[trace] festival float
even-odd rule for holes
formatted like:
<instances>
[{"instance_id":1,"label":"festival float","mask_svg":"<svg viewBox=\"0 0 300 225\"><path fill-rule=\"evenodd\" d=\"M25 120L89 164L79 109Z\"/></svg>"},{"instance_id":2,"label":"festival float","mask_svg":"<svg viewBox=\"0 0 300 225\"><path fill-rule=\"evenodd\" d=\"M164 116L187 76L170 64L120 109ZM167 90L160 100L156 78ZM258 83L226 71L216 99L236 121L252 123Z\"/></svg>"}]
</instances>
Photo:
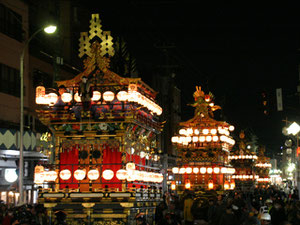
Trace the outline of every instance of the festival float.
<instances>
[{"instance_id":1,"label":"festival float","mask_svg":"<svg viewBox=\"0 0 300 225\"><path fill-rule=\"evenodd\" d=\"M220 106L214 105L214 97L212 93L206 94L201 90L201 87L196 87L196 90L193 95L195 101L191 106L195 107L195 113L193 118L185 122L178 123L180 128L177 134L171 138L172 143L176 146L178 155L177 166L171 169L175 179L171 183L171 189L179 192L187 189L196 190L225 190L234 189L235 185L234 181L230 176L235 173L235 169L229 165L228 157L232 148L235 143L234 139L231 137L230 132L234 130L234 127L226 122L215 120L213 113L215 110L220 109Z\"/></svg>"},{"instance_id":2,"label":"festival float","mask_svg":"<svg viewBox=\"0 0 300 225\"><path fill-rule=\"evenodd\" d=\"M270 158L265 156L264 154L265 150L265 148L264 146L260 146L258 153L258 157L257 161L255 165L255 171L258 177L257 180L257 185L263 187L264 187L269 184L271 180L269 174L270 170L272 166L270 162Z\"/></svg>"},{"instance_id":3,"label":"festival float","mask_svg":"<svg viewBox=\"0 0 300 225\"><path fill-rule=\"evenodd\" d=\"M80 40L79 57L83 59L85 70L71 80L57 81L59 89L59 95L51 90L39 85L36 89L36 102L38 106L37 113L41 122L51 130L55 139L55 147L52 164L36 165L35 170L35 182L40 188L38 196L38 202L44 205L47 209L51 224L54 220L54 212L63 211L67 216L68 224L132 224L136 213L143 212L151 221L156 205L162 200L161 185L163 177L157 162L159 158L158 140L157 136L163 128L157 117L162 114L162 108L155 102L156 92L139 78L122 77L110 70L110 60L114 53L112 38L109 31L103 31L98 14L93 14L90 23L90 31L81 33Z\"/></svg>"},{"instance_id":4,"label":"festival float","mask_svg":"<svg viewBox=\"0 0 300 225\"><path fill-rule=\"evenodd\" d=\"M255 166L258 158L255 152L253 152L251 146L248 142L248 141L245 137L245 132L241 131L239 135L239 139L237 142L236 148L232 150L232 154L228 157L230 164L234 167L236 171L233 175L232 177L235 181L237 190L248 190L254 186L257 179L258 179L258 175L255 174Z\"/></svg>"}]
</instances>

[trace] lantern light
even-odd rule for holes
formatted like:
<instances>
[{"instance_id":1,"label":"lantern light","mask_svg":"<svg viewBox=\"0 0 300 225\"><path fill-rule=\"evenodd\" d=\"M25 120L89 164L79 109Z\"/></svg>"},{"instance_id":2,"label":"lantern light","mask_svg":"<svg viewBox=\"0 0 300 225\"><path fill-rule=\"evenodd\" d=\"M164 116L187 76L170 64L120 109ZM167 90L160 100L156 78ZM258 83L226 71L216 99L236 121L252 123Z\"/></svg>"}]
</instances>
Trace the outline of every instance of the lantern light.
<instances>
[{"instance_id":1,"label":"lantern light","mask_svg":"<svg viewBox=\"0 0 300 225\"><path fill-rule=\"evenodd\" d=\"M137 169L136 168L134 163L130 162L126 164L126 170L129 171Z\"/></svg>"},{"instance_id":2,"label":"lantern light","mask_svg":"<svg viewBox=\"0 0 300 225\"><path fill-rule=\"evenodd\" d=\"M214 142L217 142L219 140L218 136L213 136L213 138L212 138Z\"/></svg>"},{"instance_id":3,"label":"lantern light","mask_svg":"<svg viewBox=\"0 0 300 225\"><path fill-rule=\"evenodd\" d=\"M186 180L185 183L185 189L190 189L191 188L191 184L190 180Z\"/></svg>"},{"instance_id":4,"label":"lantern light","mask_svg":"<svg viewBox=\"0 0 300 225\"><path fill-rule=\"evenodd\" d=\"M44 101L45 103L44 99L45 95L45 87L43 86L37 86L36 89L36 104L45 104Z\"/></svg>"},{"instance_id":5,"label":"lantern light","mask_svg":"<svg viewBox=\"0 0 300 225\"><path fill-rule=\"evenodd\" d=\"M206 136L206 140L207 142L211 142L212 141L212 137L210 136Z\"/></svg>"},{"instance_id":6,"label":"lantern light","mask_svg":"<svg viewBox=\"0 0 300 225\"><path fill-rule=\"evenodd\" d=\"M93 169L89 170L89 171L87 175L90 180L97 180L99 178L100 174L98 170L99 169Z\"/></svg>"},{"instance_id":7,"label":"lantern light","mask_svg":"<svg viewBox=\"0 0 300 225\"><path fill-rule=\"evenodd\" d=\"M44 180L50 182L54 182L57 178L58 177L57 172L52 170L53 171L46 171L44 172L45 174Z\"/></svg>"},{"instance_id":8,"label":"lantern light","mask_svg":"<svg viewBox=\"0 0 300 225\"><path fill-rule=\"evenodd\" d=\"M205 136L200 136L199 139L200 142L204 142L205 140Z\"/></svg>"},{"instance_id":9,"label":"lantern light","mask_svg":"<svg viewBox=\"0 0 300 225\"><path fill-rule=\"evenodd\" d=\"M106 170L104 170L102 174L103 179L107 180L111 180L113 178L114 174L114 172L112 170L108 169Z\"/></svg>"},{"instance_id":10,"label":"lantern light","mask_svg":"<svg viewBox=\"0 0 300 225\"><path fill-rule=\"evenodd\" d=\"M116 96L119 101L126 101L128 98L128 93L125 91L119 91L117 95L118 96Z\"/></svg>"},{"instance_id":11,"label":"lantern light","mask_svg":"<svg viewBox=\"0 0 300 225\"><path fill-rule=\"evenodd\" d=\"M77 91L74 96L74 100L77 102L81 102L81 98L78 93Z\"/></svg>"},{"instance_id":12,"label":"lantern light","mask_svg":"<svg viewBox=\"0 0 300 225\"><path fill-rule=\"evenodd\" d=\"M179 132L180 135L186 135L187 133L188 132L184 129L180 129Z\"/></svg>"},{"instance_id":13,"label":"lantern light","mask_svg":"<svg viewBox=\"0 0 300 225\"><path fill-rule=\"evenodd\" d=\"M217 133L217 130L215 129L211 129L210 132L213 136L214 135Z\"/></svg>"},{"instance_id":14,"label":"lantern light","mask_svg":"<svg viewBox=\"0 0 300 225\"><path fill-rule=\"evenodd\" d=\"M187 167L185 172L188 174L191 174L192 172L192 168L191 167Z\"/></svg>"},{"instance_id":15,"label":"lantern light","mask_svg":"<svg viewBox=\"0 0 300 225\"><path fill-rule=\"evenodd\" d=\"M213 171L215 174L219 174L220 172L220 168L219 167L215 167L214 166Z\"/></svg>"},{"instance_id":16,"label":"lantern light","mask_svg":"<svg viewBox=\"0 0 300 225\"><path fill-rule=\"evenodd\" d=\"M210 166L208 169L207 167L207 173L210 174L214 171L213 170Z\"/></svg>"},{"instance_id":17,"label":"lantern light","mask_svg":"<svg viewBox=\"0 0 300 225\"><path fill-rule=\"evenodd\" d=\"M177 167L173 167L172 170L173 175L174 174L178 174L179 172L179 168Z\"/></svg>"},{"instance_id":18,"label":"lantern light","mask_svg":"<svg viewBox=\"0 0 300 225\"><path fill-rule=\"evenodd\" d=\"M68 103L72 101L72 94L70 93L64 93L61 95L61 99L64 103Z\"/></svg>"},{"instance_id":19,"label":"lantern light","mask_svg":"<svg viewBox=\"0 0 300 225\"><path fill-rule=\"evenodd\" d=\"M79 181L83 180L86 176L86 171L83 169L78 169L76 170L75 170L74 174L74 178Z\"/></svg>"},{"instance_id":20,"label":"lantern light","mask_svg":"<svg viewBox=\"0 0 300 225\"><path fill-rule=\"evenodd\" d=\"M198 129L195 129L194 132L195 135L199 135L200 133Z\"/></svg>"},{"instance_id":21,"label":"lantern light","mask_svg":"<svg viewBox=\"0 0 300 225\"><path fill-rule=\"evenodd\" d=\"M173 136L171 140L172 143L177 143L178 141L178 137L177 136Z\"/></svg>"},{"instance_id":22,"label":"lantern light","mask_svg":"<svg viewBox=\"0 0 300 225\"><path fill-rule=\"evenodd\" d=\"M210 180L208 184L208 189L210 190L214 188L214 185L212 180Z\"/></svg>"},{"instance_id":23,"label":"lantern light","mask_svg":"<svg viewBox=\"0 0 300 225\"><path fill-rule=\"evenodd\" d=\"M99 101L101 97L101 93L98 91L93 91L93 95L91 100L94 101Z\"/></svg>"},{"instance_id":24,"label":"lantern light","mask_svg":"<svg viewBox=\"0 0 300 225\"><path fill-rule=\"evenodd\" d=\"M18 176L16 172L16 169L5 169L5 172L4 177L7 182L11 183L15 182L18 178Z\"/></svg>"},{"instance_id":25,"label":"lantern light","mask_svg":"<svg viewBox=\"0 0 300 225\"><path fill-rule=\"evenodd\" d=\"M232 125L229 126L229 131L234 131L235 127Z\"/></svg>"},{"instance_id":26,"label":"lantern light","mask_svg":"<svg viewBox=\"0 0 300 225\"><path fill-rule=\"evenodd\" d=\"M198 167L194 167L193 169L193 173L196 174L200 173L199 172L199 168Z\"/></svg>"},{"instance_id":27,"label":"lantern light","mask_svg":"<svg viewBox=\"0 0 300 225\"><path fill-rule=\"evenodd\" d=\"M55 93L49 93L47 96L48 103L51 107L52 106L57 102L58 98L57 94Z\"/></svg>"},{"instance_id":28,"label":"lantern light","mask_svg":"<svg viewBox=\"0 0 300 225\"><path fill-rule=\"evenodd\" d=\"M63 180L69 180L71 177L71 171L68 169L63 169L65 170L61 170L59 174L59 177Z\"/></svg>"},{"instance_id":29,"label":"lantern light","mask_svg":"<svg viewBox=\"0 0 300 225\"><path fill-rule=\"evenodd\" d=\"M116 173L116 175L117 179L121 180L125 180L127 177L127 171L123 169L119 169Z\"/></svg>"},{"instance_id":30,"label":"lantern light","mask_svg":"<svg viewBox=\"0 0 300 225\"><path fill-rule=\"evenodd\" d=\"M194 142L198 142L198 136L193 136L192 141Z\"/></svg>"},{"instance_id":31,"label":"lantern light","mask_svg":"<svg viewBox=\"0 0 300 225\"><path fill-rule=\"evenodd\" d=\"M179 174L184 174L186 171L186 169L184 168L180 168L179 170Z\"/></svg>"},{"instance_id":32,"label":"lantern light","mask_svg":"<svg viewBox=\"0 0 300 225\"><path fill-rule=\"evenodd\" d=\"M207 173L206 172L206 168L205 167L201 167L200 169L200 173L203 174Z\"/></svg>"},{"instance_id":33,"label":"lantern light","mask_svg":"<svg viewBox=\"0 0 300 225\"><path fill-rule=\"evenodd\" d=\"M229 187L229 182L226 180L224 183L224 190L228 190L230 186Z\"/></svg>"},{"instance_id":34,"label":"lantern light","mask_svg":"<svg viewBox=\"0 0 300 225\"><path fill-rule=\"evenodd\" d=\"M111 91L107 91L103 93L103 99L106 101L110 101L114 100L115 94Z\"/></svg>"},{"instance_id":35,"label":"lantern light","mask_svg":"<svg viewBox=\"0 0 300 225\"><path fill-rule=\"evenodd\" d=\"M176 183L173 181L171 184L171 190L174 190L172 191L176 190Z\"/></svg>"},{"instance_id":36,"label":"lantern light","mask_svg":"<svg viewBox=\"0 0 300 225\"><path fill-rule=\"evenodd\" d=\"M209 132L209 130L207 129L203 129L202 132L203 134L207 135Z\"/></svg>"}]
</instances>

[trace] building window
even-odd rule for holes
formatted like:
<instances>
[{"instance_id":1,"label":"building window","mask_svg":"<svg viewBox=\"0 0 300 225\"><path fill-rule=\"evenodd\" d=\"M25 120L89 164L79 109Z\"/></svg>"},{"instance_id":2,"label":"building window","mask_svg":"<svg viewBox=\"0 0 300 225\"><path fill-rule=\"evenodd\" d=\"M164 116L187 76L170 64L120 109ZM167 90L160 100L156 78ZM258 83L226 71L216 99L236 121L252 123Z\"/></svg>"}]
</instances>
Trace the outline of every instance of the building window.
<instances>
[{"instance_id":1,"label":"building window","mask_svg":"<svg viewBox=\"0 0 300 225\"><path fill-rule=\"evenodd\" d=\"M4 5L2 4L0 4L0 32L20 42L22 41L22 16L15 12L10 9Z\"/></svg>"},{"instance_id":2,"label":"building window","mask_svg":"<svg viewBox=\"0 0 300 225\"><path fill-rule=\"evenodd\" d=\"M20 77L19 70L13 68L6 65L0 63L0 92L4 93L18 97L20 97Z\"/></svg>"}]
</instances>

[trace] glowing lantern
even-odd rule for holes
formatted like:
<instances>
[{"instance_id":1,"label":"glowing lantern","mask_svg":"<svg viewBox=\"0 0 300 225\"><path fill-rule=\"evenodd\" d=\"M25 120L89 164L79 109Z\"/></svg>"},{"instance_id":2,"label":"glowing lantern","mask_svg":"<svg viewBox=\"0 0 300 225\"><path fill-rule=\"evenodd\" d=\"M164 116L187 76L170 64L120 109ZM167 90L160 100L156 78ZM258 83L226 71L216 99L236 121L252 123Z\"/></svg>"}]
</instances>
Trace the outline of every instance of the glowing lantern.
<instances>
[{"instance_id":1,"label":"glowing lantern","mask_svg":"<svg viewBox=\"0 0 300 225\"><path fill-rule=\"evenodd\" d=\"M125 180L127 177L127 171L123 169L121 169L117 171L116 174L117 179L121 180Z\"/></svg>"},{"instance_id":2,"label":"glowing lantern","mask_svg":"<svg viewBox=\"0 0 300 225\"><path fill-rule=\"evenodd\" d=\"M135 164L133 163L127 163L126 165L126 169L127 171L134 170L135 170Z\"/></svg>"},{"instance_id":3,"label":"glowing lantern","mask_svg":"<svg viewBox=\"0 0 300 225\"><path fill-rule=\"evenodd\" d=\"M77 102L81 102L81 98L78 93L77 91L74 96L74 100Z\"/></svg>"},{"instance_id":4,"label":"glowing lantern","mask_svg":"<svg viewBox=\"0 0 300 225\"><path fill-rule=\"evenodd\" d=\"M93 91L92 101L99 101L101 97L101 93L98 91Z\"/></svg>"},{"instance_id":5,"label":"glowing lantern","mask_svg":"<svg viewBox=\"0 0 300 225\"><path fill-rule=\"evenodd\" d=\"M193 169L193 173L196 174L200 173L199 172L199 168L198 167L194 167Z\"/></svg>"},{"instance_id":6,"label":"glowing lantern","mask_svg":"<svg viewBox=\"0 0 300 225\"><path fill-rule=\"evenodd\" d=\"M83 180L86 176L86 171L82 169L77 169L74 173L74 178L79 181Z\"/></svg>"},{"instance_id":7,"label":"glowing lantern","mask_svg":"<svg viewBox=\"0 0 300 225\"><path fill-rule=\"evenodd\" d=\"M214 166L213 171L215 174L219 174L220 172L220 168L219 167L215 167Z\"/></svg>"},{"instance_id":8,"label":"glowing lantern","mask_svg":"<svg viewBox=\"0 0 300 225\"><path fill-rule=\"evenodd\" d=\"M56 171L48 171L44 172L45 174L45 181L52 182L54 182L57 178L58 176Z\"/></svg>"},{"instance_id":9,"label":"glowing lantern","mask_svg":"<svg viewBox=\"0 0 300 225\"><path fill-rule=\"evenodd\" d=\"M180 129L179 132L180 135L186 135L187 133L188 132L184 129Z\"/></svg>"},{"instance_id":10,"label":"glowing lantern","mask_svg":"<svg viewBox=\"0 0 300 225\"><path fill-rule=\"evenodd\" d=\"M184 168L180 168L179 170L179 174L184 174L186 171L186 169Z\"/></svg>"},{"instance_id":11,"label":"glowing lantern","mask_svg":"<svg viewBox=\"0 0 300 225\"><path fill-rule=\"evenodd\" d=\"M206 135L207 133L208 135L209 131L208 129L204 129L203 128L202 133Z\"/></svg>"},{"instance_id":12,"label":"glowing lantern","mask_svg":"<svg viewBox=\"0 0 300 225\"><path fill-rule=\"evenodd\" d=\"M224 183L224 190L228 190L229 188L229 183L230 182L226 181Z\"/></svg>"},{"instance_id":13,"label":"glowing lantern","mask_svg":"<svg viewBox=\"0 0 300 225\"><path fill-rule=\"evenodd\" d=\"M42 166L37 166L39 165L35 166L34 173L34 183L38 184L42 184L44 181L44 167Z\"/></svg>"},{"instance_id":14,"label":"glowing lantern","mask_svg":"<svg viewBox=\"0 0 300 225\"><path fill-rule=\"evenodd\" d=\"M130 170L128 171L127 172L127 179L126 177L127 181L130 181L128 182L133 181L134 181L138 178L136 178L136 174L134 170ZM148 180L144 182L146 182L150 181L150 177L148 176L144 177L145 180Z\"/></svg>"},{"instance_id":15,"label":"glowing lantern","mask_svg":"<svg viewBox=\"0 0 300 225\"><path fill-rule=\"evenodd\" d=\"M7 182L11 183L15 182L18 178L18 176L16 172L16 169L11 169L7 168L6 170L5 168L5 172L4 177Z\"/></svg>"},{"instance_id":16,"label":"glowing lantern","mask_svg":"<svg viewBox=\"0 0 300 225\"><path fill-rule=\"evenodd\" d=\"M59 177L63 180L69 180L71 177L71 171L69 169L65 169L61 171L60 170Z\"/></svg>"},{"instance_id":17,"label":"glowing lantern","mask_svg":"<svg viewBox=\"0 0 300 225\"><path fill-rule=\"evenodd\" d=\"M144 158L146 155L147 154L143 151L141 151L139 155L140 155L141 158Z\"/></svg>"},{"instance_id":18,"label":"glowing lantern","mask_svg":"<svg viewBox=\"0 0 300 225\"><path fill-rule=\"evenodd\" d=\"M210 180L208 184L208 189L210 190L214 188L214 185L212 180Z\"/></svg>"},{"instance_id":19,"label":"glowing lantern","mask_svg":"<svg viewBox=\"0 0 300 225\"><path fill-rule=\"evenodd\" d=\"M205 95L205 100L206 102L210 102L211 101L211 97L209 95Z\"/></svg>"},{"instance_id":20,"label":"glowing lantern","mask_svg":"<svg viewBox=\"0 0 300 225\"><path fill-rule=\"evenodd\" d=\"M200 142L204 142L205 140L205 136L200 136L199 139Z\"/></svg>"},{"instance_id":21,"label":"glowing lantern","mask_svg":"<svg viewBox=\"0 0 300 225\"><path fill-rule=\"evenodd\" d=\"M230 189L234 190L233 189L235 188L235 183L233 179L230 181Z\"/></svg>"},{"instance_id":22,"label":"glowing lantern","mask_svg":"<svg viewBox=\"0 0 300 225\"><path fill-rule=\"evenodd\" d=\"M200 173L203 174L207 173L206 172L206 168L205 167L201 167L200 169Z\"/></svg>"},{"instance_id":23,"label":"glowing lantern","mask_svg":"<svg viewBox=\"0 0 300 225\"><path fill-rule=\"evenodd\" d=\"M158 175L157 182L159 183L163 182L164 176L163 178L163 174L159 173Z\"/></svg>"},{"instance_id":24,"label":"glowing lantern","mask_svg":"<svg viewBox=\"0 0 300 225\"><path fill-rule=\"evenodd\" d=\"M51 106L55 104L57 102L58 98L57 94L55 93L49 93L47 96L48 104Z\"/></svg>"},{"instance_id":25,"label":"glowing lantern","mask_svg":"<svg viewBox=\"0 0 300 225\"><path fill-rule=\"evenodd\" d=\"M89 170L89 171L87 175L90 180L97 180L99 178L100 174L98 170L96 169L93 169Z\"/></svg>"},{"instance_id":26,"label":"glowing lantern","mask_svg":"<svg viewBox=\"0 0 300 225\"><path fill-rule=\"evenodd\" d=\"M229 127L229 131L234 131L235 127L234 129L234 126L230 125Z\"/></svg>"},{"instance_id":27,"label":"glowing lantern","mask_svg":"<svg viewBox=\"0 0 300 225\"><path fill-rule=\"evenodd\" d=\"M212 138L214 142L217 142L219 140L218 136L213 136L213 138Z\"/></svg>"},{"instance_id":28,"label":"glowing lantern","mask_svg":"<svg viewBox=\"0 0 300 225\"><path fill-rule=\"evenodd\" d=\"M103 99L106 101L112 101L114 99L115 95L112 91L107 91L103 93Z\"/></svg>"},{"instance_id":29,"label":"glowing lantern","mask_svg":"<svg viewBox=\"0 0 300 225\"><path fill-rule=\"evenodd\" d=\"M128 93L125 91L119 91L117 95L117 99L120 101L126 101L128 98Z\"/></svg>"},{"instance_id":30,"label":"glowing lantern","mask_svg":"<svg viewBox=\"0 0 300 225\"><path fill-rule=\"evenodd\" d=\"M210 136L206 136L206 140L207 142L211 142L212 141L212 137Z\"/></svg>"},{"instance_id":31,"label":"glowing lantern","mask_svg":"<svg viewBox=\"0 0 300 225\"><path fill-rule=\"evenodd\" d=\"M72 94L68 93L64 93L61 95L61 99L64 103L68 103L71 102L72 98Z\"/></svg>"},{"instance_id":32,"label":"glowing lantern","mask_svg":"<svg viewBox=\"0 0 300 225\"><path fill-rule=\"evenodd\" d=\"M177 167L173 167L172 170L173 175L174 174L178 174L179 172L179 168Z\"/></svg>"},{"instance_id":33,"label":"glowing lantern","mask_svg":"<svg viewBox=\"0 0 300 225\"><path fill-rule=\"evenodd\" d=\"M185 183L185 189L190 189L191 188L191 184L190 180L186 180Z\"/></svg>"},{"instance_id":34,"label":"glowing lantern","mask_svg":"<svg viewBox=\"0 0 300 225\"><path fill-rule=\"evenodd\" d=\"M176 183L173 181L171 184L171 190L174 190L172 191L176 190Z\"/></svg>"},{"instance_id":35,"label":"glowing lantern","mask_svg":"<svg viewBox=\"0 0 300 225\"><path fill-rule=\"evenodd\" d=\"M188 174L191 174L192 172L192 168L191 167L187 167L185 172Z\"/></svg>"},{"instance_id":36,"label":"glowing lantern","mask_svg":"<svg viewBox=\"0 0 300 225\"><path fill-rule=\"evenodd\" d=\"M208 169L207 167L207 173L210 174L214 171L213 170L210 166Z\"/></svg>"},{"instance_id":37,"label":"glowing lantern","mask_svg":"<svg viewBox=\"0 0 300 225\"><path fill-rule=\"evenodd\" d=\"M45 87L41 86L37 86L36 89L36 104L44 104L45 100L44 102L45 92Z\"/></svg>"},{"instance_id":38,"label":"glowing lantern","mask_svg":"<svg viewBox=\"0 0 300 225\"><path fill-rule=\"evenodd\" d=\"M171 140L172 143L177 143L178 141L178 137L177 136L173 136Z\"/></svg>"},{"instance_id":39,"label":"glowing lantern","mask_svg":"<svg viewBox=\"0 0 300 225\"><path fill-rule=\"evenodd\" d=\"M217 130L215 129L211 129L210 132L211 134L215 135L217 132Z\"/></svg>"},{"instance_id":40,"label":"glowing lantern","mask_svg":"<svg viewBox=\"0 0 300 225\"><path fill-rule=\"evenodd\" d=\"M227 168L226 167L222 167L221 169L221 173L224 174L228 173L227 172Z\"/></svg>"},{"instance_id":41,"label":"glowing lantern","mask_svg":"<svg viewBox=\"0 0 300 225\"><path fill-rule=\"evenodd\" d=\"M106 170L104 170L102 174L102 177L106 180L111 180L113 177L114 176L114 172L112 170L108 169Z\"/></svg>"}]
</instances>

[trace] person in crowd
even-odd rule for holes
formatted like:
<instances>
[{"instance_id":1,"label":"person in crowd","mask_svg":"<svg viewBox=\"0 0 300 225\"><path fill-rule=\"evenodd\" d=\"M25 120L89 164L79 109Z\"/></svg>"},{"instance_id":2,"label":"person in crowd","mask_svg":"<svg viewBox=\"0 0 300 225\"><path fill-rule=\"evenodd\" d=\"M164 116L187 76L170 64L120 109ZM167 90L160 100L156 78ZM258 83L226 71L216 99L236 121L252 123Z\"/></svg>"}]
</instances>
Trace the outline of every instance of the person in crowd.
<instances>
[{"instance_id":1,"label":"person in crowd","mask_svg":"<svg viewBox=\"0 0 300 225\"><path fill-rule=\"evenodd\" d=\"M194 218L192 214L192 207L194 200L193 201L193 196L191 192L188 192L185 198L184 203L184 217L185 225L193 225L194 221Z\"/></svg>"},{"instance_id":2,"label":"person in crowd","mask_svg":"<svg viewBox=\"0 0 300 225\"><path fill-rule=\"evenodd\" d=\"M232 205L228 205L226 208L225 212L222 215L220 220L219 225L238 225L238 222L236 217L233 212L232 207Z\"/></svg>"},{"instance_id":3,"label":"person in crowd","mask_svg":"<svg viewBox=\"0 0 300 225\"><path fill-rule=\"evenodd\" d=\"M282 225L285 220L286 220L286 216L285 211L283 207L283 202L279 200L278 200L274 202L274 206L271 209L269 214L271 215L271 219L272 225Z\"/></svg>"},{"instance_id":4,"label":"person in crowd","mask_svg":"<svg viewBox=\"0 0 300 225\"><path fill-rule=\"evenodd\" d=\"M260 217L260 221L261 225L270 225L271 223L271 215L268 213L267 212L263 213Z\"/></svg>"}]
</instances>

